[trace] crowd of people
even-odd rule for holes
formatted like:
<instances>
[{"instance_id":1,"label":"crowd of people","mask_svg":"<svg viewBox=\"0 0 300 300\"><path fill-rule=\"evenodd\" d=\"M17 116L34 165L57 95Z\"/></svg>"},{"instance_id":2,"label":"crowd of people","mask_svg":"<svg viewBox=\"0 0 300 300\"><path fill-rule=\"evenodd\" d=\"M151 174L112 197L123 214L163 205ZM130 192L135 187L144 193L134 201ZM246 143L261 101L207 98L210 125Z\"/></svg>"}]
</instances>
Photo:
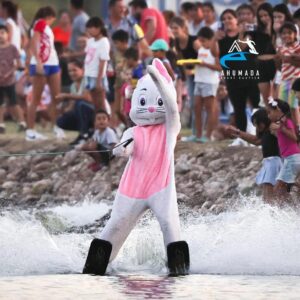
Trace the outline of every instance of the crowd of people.
<instances>
[{"instance_id":1,"label":"crowd of people","mask_svg":"<svg viewBox=\"0 0 300 300\"><path fill-rule=\"evenodd\" d=\"M299 95L300 91L300 0L292 0L274 6L263 0L253 0L234 9L226 9L219 15L212 2L182 2L179 14L169 10L162 11L148 6L146 0L132 0L127 6L123 0L109 0L108 18L90 17L84 10L84 0L70 0L70 9L57 12L50 6L40 7L28 26L17 6L12 0L2 0L0 7L0 133L4 134L6 130L5 123L6 118L11 118L18 123L18 130L24 131L27 142L48 138L42 131L36 131L36 122L42 127L51 124L55 138L64 138L66 130L78 131L78 137L70 144L86 150L104 150L102 154L92 155L96 162L89 166L95 172L108 163L109 159L105 152L116 144L123 130L134 125L129 117L131 96L138 80L145 74L147 65L155 58L161 59L176 87L178 108L182 116L190 115L185 125L191 128L192 135L180 138L184 141L204 143L227 138L236 138L233 144L239 144L242 140L256 145L261 145L264 159L262 168L257 177L257 183L263 185L263 196L269 202L275 193L284 197L300 171L300 150L298 145L300 133Z\"/></svg>"}]
</instances>

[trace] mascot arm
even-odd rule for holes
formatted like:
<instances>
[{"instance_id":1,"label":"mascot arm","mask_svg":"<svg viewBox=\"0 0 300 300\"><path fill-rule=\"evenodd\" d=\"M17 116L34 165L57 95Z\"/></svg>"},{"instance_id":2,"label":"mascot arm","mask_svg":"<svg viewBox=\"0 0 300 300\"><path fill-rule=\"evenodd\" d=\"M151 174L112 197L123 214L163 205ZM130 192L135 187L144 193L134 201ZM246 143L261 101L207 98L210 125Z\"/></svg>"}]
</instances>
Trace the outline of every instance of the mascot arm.
<instances>
[{"instance_id":1,"label":"mascot arm","mask_svg":"<svg viewBox=\"0 0 300 300\"><path fill-rule=\"evenodd\" d=\"M152 65L147 66L147 70L157 87L162 97L165 106L166 112L166 123L168 130L172 132L176 137L179 133L181 128L180 119L177 103L176 89L171 78L162 62L158 59L154 59Z\"/></svg>"},{"instance_id":2,"label":"mascot arm","mask_svg":"<svg viewBox=\"0 0 300 300\"><path fill-rule=\"evenodd\" d=\"M128 157L133 153L134 145L134 141L133 141L130 143L125 147L122 145L118 147L116 147L113 151L113 155L118 156ZM122 137L120 143L122 143L132 138L133 140L133 128L130 128L125 131L124 132Z\"/></svg>"}]
</instances>

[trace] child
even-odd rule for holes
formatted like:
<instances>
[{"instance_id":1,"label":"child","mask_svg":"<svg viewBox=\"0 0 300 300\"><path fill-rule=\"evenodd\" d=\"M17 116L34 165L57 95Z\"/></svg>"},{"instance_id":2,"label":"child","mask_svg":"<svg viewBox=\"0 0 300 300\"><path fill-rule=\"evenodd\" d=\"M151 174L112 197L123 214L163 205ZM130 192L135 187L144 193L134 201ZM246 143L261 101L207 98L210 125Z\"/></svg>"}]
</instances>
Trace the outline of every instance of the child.
<instances>
[{"instance_id":1,"label":"child","mask_svg":"<svg viewBox=\"0 0 300 300\"><path fill-rule=\"evenodd\" d=\"M125 82L122 87L122 96L124 100L124 106L123 104L124 113L127 119L127 127L128 127L133 124L130 118L129 119L129 114L131 107L131 97L134 89L135 89L137 82L144 74L144 67L140 60L139 59L139 54L137 49L133 48L128 48L125 53L124 55L125 59L125 68L130 69L131 73L126 79L125 77L123 82Z\"/></svg>"},{"instance_id":2,"label":"child","mask_svg":"<svg viewBox=\"0 0 300 300\"><path fill-rule=\"evenodd\" d=\"M104 23L99 17L93 17L86 23L87 32L92 37L88 39L86 48L85 67L85 85L86 89L90 91L96 110L100 108L105 110L105 96L106 78L106 74L107 64L110 59L110 45Z\"/></svg>"},{"instance_id":3,"label":"child","mask_svg":"<svg viewBox=\"0 0 300 300\"><path fill-rule=\"evenodd\" d=\"M127 32L123 30L118 30L112 35L113 47L114 51L113 52L113 60L115 76L114 91L114 101L113 105L114 109L113 124L115 126L119 125L117 119L119 119L122 123L126 124L127 120L123 113L122 100L121 92L123 83L124 83L123 76L129 76L131 71L125 68L124 67L125 60L124 53L128 49L129 45L129 36Z\"/></svg>"},{"instance_id":4,"label":"child","mask_svg":"<svg viewBox=\"0 0 300 300\"><path fill-rule=\"evenodd\" d=\"M234 115L234 110L229 98L228 93L225 82L221 81L218 88L216 98L217 100L216 115L218 118L218 123L217 127L213 130L211 137L212 140L218 140L218 141L226 139L232 137L227 133L228 125L233 125L235 124Z\"/></svg>"},{"instance_id":5,"label":"child","mask_svg":"<svg viewBox=\"0 0 300 300\"><path fill-rule=\"evenodd\" d=\"M165 40L161 39L157 39L151 44L150 49L151 49L153 53L153 57L156 58L160 59L162 61L168 72L173 81L175 80L175 75L170 63L166 56L167 52L169 51L169 47Z\"/></svg>"},{"instance_id":6,"label":"child","mask_svg":"<svg viewBox=\"0 0 300 300\"><path fill-rule=\"evenodd\" d=\"M284 160L283 166L277 178L277 182L275 187L275 191L278 196L279 203L281 203L287 198L289 189L290 189L291 185L295 184L297 176L300 171L300 150L297 142L296 127L291 119L291 111L288 103L281 100L272 100L268 106L269 111L268 116L273 123L270 125L270 129L273 133L277 134L278 142L281 156Z\"/></svg>"},{"instance_id":7,"label":"child","mask_svg":"<svg viewBox=\"0 0 300 300\"><path fill-rule=\"evenodd\" d=\"M92 140L82 145L80 149L83 151L101 151L110 150L114 147L117 142L117 138L114 130L108 127L109 121L109 114L104 110L99 110L95 116L95 131ZM88 166L92 171L96 172L104 166L108 166L110 157L109 152L96 152L94 153L88 153L94 160L94 162Z\"/></svg>"},{"instance_id":8,"label":"child","mask_svg":"<svg viewBox=\"0 0 300 300\"><path fill-rule=\"evenodd\" d=\"M280 32L283 43L283 46L279 50L282 60L281 73L282 71L282 81L279 90L279 98L288 103L291 108L292 119L297 126L298 133L300 130L300 117L298 101L293 91L291 91L292 85L295 79L300 76L300 67L298 67L294 64L295 58L299 58L300 54L300 44L297 40L297 30L296 26L292 23L287 22L280 28Z\"/></svg>"},{"instance_id":9,"label":"child","mask_svg":"<svg viewBox=\"0 0 300 300\"><path fill-rule=\"evenodd\" d=\"M257 184L262 186L263 192L263 199L270 204L274 197L274 187L276 183L276 180L282 166L282 162L278 145L277 139L275 135L271 134L270 129L271 122L268 116L266 109L262 108L254 113L251 118L252 123L256 128L256 135L241 131L235 127L231 126L228 126L228 131L231 132L234 137L238 137L242 139L251 144L258 145L262 145L262 150L263 158L262 167L257 174L256 181Z\"/></svg>"},{"instance_id":10,"label":"child","mask_svg":"<svg viewBox=\"0 0 300 300\"><path fill-rule=\"evenodd\" d=\"M35 130L36 112L37 108L40 103L42 93L46 84L49 86L52 98L49 108L49 113L51 117L51 121L56 138L61 139L65 137L63 130L55 126L57 112L55 98L60 91L60 86L61 76L58 56L54 44L54 36L51 27L56 18L56 11L50 6L40 7L35 16L32 24L30 46L31 53L30 64L29 72L32 79L33 90L32 101L28 107L27 120L26 140L29 141L44 140L48 138Z\"/></svg>"},{"instance_id":11,"label":"child","mask_svg":"<svg viewBox=\"0 0 300 300\"><path fill-rule=\"evenodd\" d=\"M202 62L196 65L195 76L195 87L194 91L195 111L196 137L196 142L205 142L210 139L213 130L216 124L216 95L219 82L219 72L221 69L218 58L219 56L218 51L214 37L214 31L208 27L203 27L198 33L198 38L202 45L198 51L198 58ZM203 124L202 116L203 106L204 104L207 114L207 129L206 136L203 136L203 130L202 126Z\"/></svg>"},{"instance_id":12,"label":"child","mask_svg":"<svg viewBox=\"0 0 300 300\"><path fill-rule=\"evenodd\" d=\"M4 114L4 109L3 105L5 96L8 98L8 105L11 109L12 113L19 123L19 128L25 131L26 126L22 112L21 107L17 103L16 99L15 82L15 76L16 66L21 68L20 56L18 51L16 47L9 43L9 38L8 29L5 25L0 25L0 64L1 68L0 73L0 133L5 133Z\"/></svg>"}]
</instances>

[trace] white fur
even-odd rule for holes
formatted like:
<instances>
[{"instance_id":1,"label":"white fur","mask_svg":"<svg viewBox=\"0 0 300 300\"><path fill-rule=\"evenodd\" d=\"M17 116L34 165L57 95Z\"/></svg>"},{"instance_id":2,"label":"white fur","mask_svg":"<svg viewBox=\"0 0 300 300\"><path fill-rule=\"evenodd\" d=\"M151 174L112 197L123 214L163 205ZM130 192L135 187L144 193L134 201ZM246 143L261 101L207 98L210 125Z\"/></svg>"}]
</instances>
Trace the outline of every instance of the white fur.
<instances>
[{"instance_id":1,"label":"white fur","mask_svg":"<svg viewBox=\"0 0 300 300\"><path fill-rule=\"evenodd\" d=\"M176 101L176 92L172 81L167 81L153 64L147 68L149 74L143 77L138 83L133 95L130 116L137 126L154 126L158 124L165 124L166 128L166 144L168 156L170 163L170 181L167 187L145 199L133 199L123 195L118 190L114 203L111 217L101 234L100 238L111 242L113 248L110 260L114 259L123 243L141 215L148 209L152 209L160 224L163 233L165 245L180 240L180 227L174 173L174 149L176 144L177 136L180 130L180 123L179 114ZM126 167L130 166L135 145L134 141L125 148L121 146L114 150L115 155L130 157ZM133 127L124 132L121 142L125 141L130 138L134 138ZM150 113L149 109L153 108L156 110Z\"/></svg>"}]
</instances>

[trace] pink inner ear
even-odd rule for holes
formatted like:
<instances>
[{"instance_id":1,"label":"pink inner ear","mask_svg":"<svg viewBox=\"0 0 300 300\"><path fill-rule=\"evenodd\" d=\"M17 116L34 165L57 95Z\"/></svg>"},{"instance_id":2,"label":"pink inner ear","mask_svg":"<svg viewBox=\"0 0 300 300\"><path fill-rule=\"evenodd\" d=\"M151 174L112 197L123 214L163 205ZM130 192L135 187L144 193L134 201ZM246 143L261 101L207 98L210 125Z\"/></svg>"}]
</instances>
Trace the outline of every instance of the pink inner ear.
<instances>
[{"instance_id":1,"label":"pink inner ear","mask_svg":"<svg viewBox=\"0 0 300 300\"><path fill-rule=\"evenodd\" d=\"M162 63L157 59L154 60L154 65L158 70L161 75L169 82L173 81L172 80L166 69Z\"/></svg>"}]
</instances>

